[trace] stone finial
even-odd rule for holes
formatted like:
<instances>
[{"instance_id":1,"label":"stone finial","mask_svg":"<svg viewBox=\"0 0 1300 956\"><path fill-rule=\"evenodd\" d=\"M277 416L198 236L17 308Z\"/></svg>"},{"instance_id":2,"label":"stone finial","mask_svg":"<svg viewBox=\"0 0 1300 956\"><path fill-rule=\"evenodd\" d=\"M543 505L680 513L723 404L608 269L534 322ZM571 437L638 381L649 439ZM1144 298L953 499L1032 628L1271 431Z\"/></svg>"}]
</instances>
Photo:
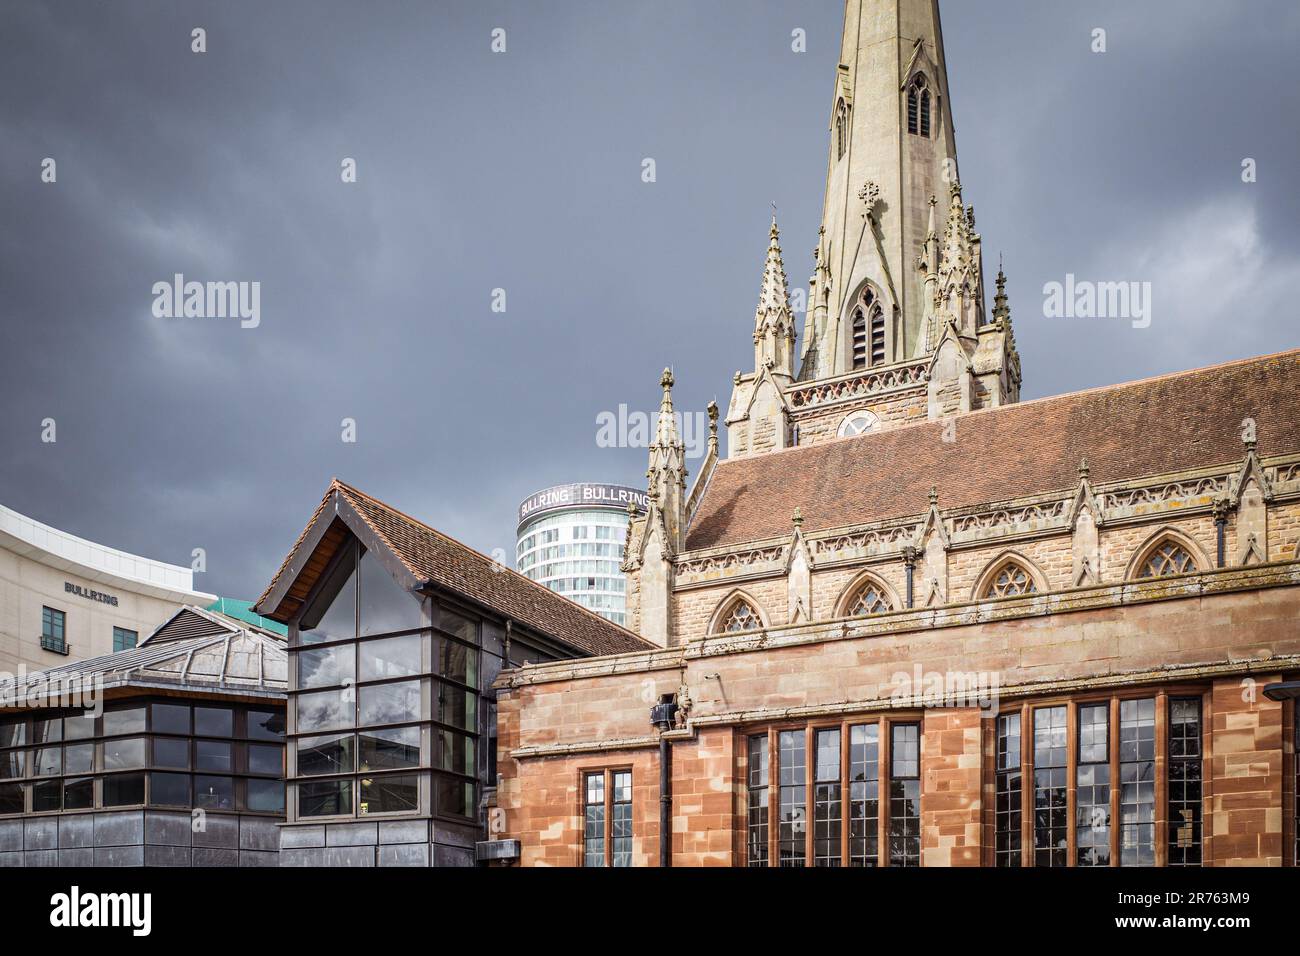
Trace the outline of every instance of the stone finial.
<instances>
[{"instance_id":1,"label":"stone finial","mask_svg":"<svg viewBox=\"0 0 1300 956\"><path fill-rule=\"evenodd\" d=\"M719 418L719 408L715 399L709 403L706 410L710 423L710 428L712 433L716 434L717 423Z\"/></svg>"},{"instance_id":2,"label":"stone finial","mask_svg":"<svg viewBox=\"0 0 1300 956\"><path fill-rule=\"evenodd\" d=\"M1078 468L1078 475L1081 480L1087 480L1090 476L1090 469L1086 457L1081 458Z\"/></svg>"},{"instance_id":3,"label":"stone finial","mask_svg":"<svg viewBox=\"0 0 1300 956\"><path fill-rule=\"evenodd\" d=\"M626 511L630 519L636 518L639 513L639 510L635 501L636 500L629 500Z\"/></svg>"},{"instance_id":4,"label":"stone finial","mask_svg":"<svg viewBox=\"0 0 1300 956\"><path fill-rule=\"evenodd\" d=\"M675 380L672 372L670 368L665 368L665 369L661 378L661 385L667 394L675 384Z\"/></svg>"},{"instance_id":5,"label":"stone finial","mask_svg":"<svg viewBox=\"0 0 1300 956\"><path fill-rule=\"evenodd\" d=\"M734 374L733 381L733 385L739 386L743 376L741 372L738 369Z\"/></svg>"},{"instance_id":6,"label":"stone finial","mask_svg":"<svg viewBox=\"0 0 1300 956\"><path fill-rule=\"evenodd\" d=\"M937 506L938 496L937 485L932 485L929 495L929 502L932 507Z\"/></svg>"},{"instance_id":7,"label":"stone finial","mask_svg":"<svg viewBox=\"0 0 1300 956\"><path fill-rule=\"evenodd\" d=\"M858 192L858 198L863 202L865 215L871 216L878 205L880 201L881 190L879 184L874 181L867 180Z\"/></svg>"},{"instance_id":8,"label":"stone finial","mask_svg":"<svg viewBox=\"0 0 1300 956\"><path fill-rule=\"evenodd\" d=\"M1248 453L1256 450L1257 442L1257 429L1255 420L1252 418L1247 418L1243 420L1241 428L1241 440Z\"/></svg>"},{"instance_id":9,"label":"stone finial","mask_svg":"<svg viewBox=\"0 0 1300 956\"><path fill-rule=\"evenodd\" d=\"M800 528L804 522L804 518L800 507L796 507L792 515L792 523L796 528Z\"/></svg>"}]
</instances>

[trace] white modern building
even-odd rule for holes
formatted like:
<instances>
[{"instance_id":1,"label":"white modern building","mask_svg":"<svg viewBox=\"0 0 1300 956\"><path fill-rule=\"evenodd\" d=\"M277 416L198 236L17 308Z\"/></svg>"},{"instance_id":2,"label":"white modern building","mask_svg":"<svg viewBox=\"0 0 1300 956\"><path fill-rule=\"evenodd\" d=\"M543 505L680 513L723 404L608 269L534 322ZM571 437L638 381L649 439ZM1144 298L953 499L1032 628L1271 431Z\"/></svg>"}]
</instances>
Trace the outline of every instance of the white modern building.
<instances>
[{"instance_id":1,"label":"white modern building","mask_svg":"<svg viewBox=\"0 0 1300 956\"><path fill-rule=\"evenodd\" d=\"M194 590L192 570L113 549L75 536L0 506L0 671L16 674L21 666L28 671L44 670L79 660L100 657L135 645L173 615L180 605L208 606L217 596Z\"/></svg>"},{"instance_id":2,"label":"white modern building","mask_svg":"<svg viewBox=\"0 0 1300 956\"><path fill-rule=\"evenodd\" d=\"M643 513L647 506L647 492L623 486L591 483L577 483L552 487L531 496L519 506L516 561L517 571L617 624L626 624L626 582L620 567L627 532L629 503Z\"/></svg>"}]
</instances>

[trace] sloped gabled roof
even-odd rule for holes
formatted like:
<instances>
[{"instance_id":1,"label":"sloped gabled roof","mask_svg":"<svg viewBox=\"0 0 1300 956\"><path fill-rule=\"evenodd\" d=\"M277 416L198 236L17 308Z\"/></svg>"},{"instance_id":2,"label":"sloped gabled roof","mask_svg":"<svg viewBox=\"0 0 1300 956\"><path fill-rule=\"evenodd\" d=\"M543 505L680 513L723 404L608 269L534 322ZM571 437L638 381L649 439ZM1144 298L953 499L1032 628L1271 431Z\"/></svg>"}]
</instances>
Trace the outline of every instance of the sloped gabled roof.
<instances>
[{"instance_id":1,"label":"sloped gabled roof","mask_svg":"<svg viewBox=\"0 0 1300 956\"><path fill-rule=\"evenodd\" d=\"M21 682L7 681L0 685L0 700L21 701L32 695L43 697L49 687L69 682L83 687L93 683L107 689L133 686L182 691L187 693L254 694L261 696L283 696L287 691L287 655L285 639L227 616L185 605L139 646L99 657L75 662L29 675Z\"/></svg>"},{"instance_id":2,"label":"sloped gabled roof","mask_svg":"<svg viewBox=\"0 0 1300 956\"><path fill-rule=\"evenodd\" d=\"M284 623L295 615L332 555L346 537L344 526L357 519L409 574L415 586L435 586L461 596L520 623L585 655L603 655L647 650L655 647L640 637L438 531L335 478L291 552L254 606L257 613Z\"/></svg>"},{"instance_id":3,"label":"sloped gabled roof","mask_svg":"<svg viewBox=\"0 0 1300 956\"><path fill-rule=\"evenodd\" d=\"M970 413L955 418L955 440L944 441L945 422L928 422L718 463L688 529L686 549L693 550L735 545L789 534L792 511L801 508L805 534L912 516L925 512L931 487L937 487L942 510L973 507L1047 493L1069 494L1077 485L1080 461L1086 458L1094 485L1159 476L1184 470L1235 465L1243 460L1242 423L1248 417L1256 422L1259 454L1263 457L1300 452L1300 349L1278 354Z\"/></svg>"}]
</instances>

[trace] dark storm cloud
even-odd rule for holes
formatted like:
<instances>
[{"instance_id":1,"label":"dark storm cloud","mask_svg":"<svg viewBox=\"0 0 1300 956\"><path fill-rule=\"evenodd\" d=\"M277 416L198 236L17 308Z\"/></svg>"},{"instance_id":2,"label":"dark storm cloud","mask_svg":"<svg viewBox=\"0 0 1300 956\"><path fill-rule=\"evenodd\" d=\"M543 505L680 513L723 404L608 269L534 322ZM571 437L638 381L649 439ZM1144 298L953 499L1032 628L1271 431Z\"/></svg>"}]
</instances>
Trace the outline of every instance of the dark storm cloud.
<instances>
[{"instance_id":1,"label":"dark storm cloud","mask_svg":"<svg viewBox=\"0 0 1300 956\"><path fill-rule=\"evenodd\" d=\"M746 366L770 201L778 202L791 283L805 282L820 209L829 104L842 9L839 1L290 3L4 2L0 7L0 391L0 503L101 543L184 564L195 546L209 552L203 589L251 598L263 587L335 473L487 551L512 548L514 505L537 487L568 480L643 481L644 451L597 448L596 414L656 407L658 370L676 367L678 404L693 410L728 397L732 371ZM1291 2L1017 2L942 5L963 178L989 253L1005 252L1029 397L1294 346L1293 283L1300 274L1300 201L1290 171L1299 150L1298 13ZM1072 272L1084 278L1151 280L1155 296L1153 326L1042 319L1042 285ZM180 272L190 279L260 281L262 324L153 318L151 286ZM1240 183L1242 158L1259 160L1260 182ZM58 160L58 184L38 180L43 157ZM357 159L359 183L340 183L342 158ZM207 29L208 53L190 53L190 30ZM508 53L490 53L490 30L507 29ZM40 443L41 419L58 421L58 443ZM808 30L808 54L790 52L793 28ZM1108 53L1088 51L1095 27L1107 29ZM341 419L357 420L357 444L340 442ZM640 182L642 158L656 159L658 183ZM507 290L507 313L490 311L493 289Z\"/></svg>"}]
</instances>

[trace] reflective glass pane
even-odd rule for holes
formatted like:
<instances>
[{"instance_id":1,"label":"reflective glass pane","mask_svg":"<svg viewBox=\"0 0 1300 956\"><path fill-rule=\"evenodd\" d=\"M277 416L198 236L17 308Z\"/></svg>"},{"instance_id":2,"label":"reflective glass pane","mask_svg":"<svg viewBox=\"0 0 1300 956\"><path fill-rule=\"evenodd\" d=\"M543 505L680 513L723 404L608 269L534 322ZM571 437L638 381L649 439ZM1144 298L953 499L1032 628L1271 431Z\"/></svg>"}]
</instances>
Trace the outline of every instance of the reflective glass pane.
<instances>
[{"instance_id":1,"label":"reflective glass pane","mask_svg":"<svg viewBox=\"0 0 1300 956\"><path fill-rule=\"evenodd\" d=\"M200 770L226 772L233 771L232 744L227 741L195 740L195 769Z\"/></svg>"},{"instance_id":2,"label":"reflective glass pane","mask_svg":"<svg viewBox=\"0 0 1300 956\"><path fill-rule=\"evenodd\" d=\"M220 776L194 776L194 806L209 809L234 809L234 783L232 778Z\"/></svg>"},{"instance_id":3,"label":"reflective glass pane","mask_svg":"<svg viewBox=\"0 0 1300 956\"><path fill-rule=\"evenodd\" d=\"M247 714L247 735L250 739L261 740L278 740L282 738L285 731L285 715L283 711L259 711L249 710Z\"/></svg>"},{"instance_id":4,"label":"reflective glass pane","mask_svg":"<svg viewBox=\"0 0 1300 956\"><path fill-rule=\"evenodd\" d=\"M252 773L281 775L283 771L283 747L278 745L262 745L250 744L247 748L247 754L248 772Z\"/></svg>"},{"instance_id":5,"label":"reflective glass pane","mask_svg":"<svg viewBox=\"0 0 1300 956\"><path fill-rule=\"evenodd\" d=\"M468 685L477 686L477 650L450 639L443 639L440 643L440 674Z\"/></svg>"},{"instance_id":6,"label":"reflective glass pane","mask_svg":"<svg viewBox=\"0 0 1300 956\"><path fill-rule=\"evenodd\" d=\"M64 789L63 797L65 810L88 809L93 806L93 778L71 778L63 781Z\"/></svg>"},{"instance_id":7,"label":"reflective glass pane","mask_svg":"<svg viewBox=\"0 0 1300 956\"><path fill-rule=\"evenodd\" d=\"M355 691L350 689L301 695L293 699L293 704L296 708L297 728L299 732L305 732L351 726L353 722L353 714Z\"/></svg>"},{"instance_id":8,"label":"reflective glass pane","mask_svg":"<svg viewBox=\"0 0 1300 956\"><path fill-rule=\"evenodd\" d=\"M475 752L476 740L471 737L442 729L439 733L441 746L440 753L440 765L442 769L472 776L475 772Z\"/></svg>"},{"instance_id":9,"label":"reflective glass pane","mask_svg":"<svg viewBox=\"0 0 1300 956\"><path fill-rule=\"evenodd\" d=\"M297 745L297 771L299 775L309 776L351 772L355 769L354 762L354 736L350 733L298 739Z\"/></svg>"},{"instance_id":10,"label":"reflective glass pane","mask_svg":"<svg viewBox=\"0 0 1300 956\"><path fill-rule=\"evenodd\" d=\"M477 730L477 695L459 688L439 683L438 687L439 701L439 714L438 718L440 722L472 731Z\"/></svg>"},{"instance_id":11,"label":"reflective glass pane","mask_svg":"<svg viewBox=\"0 0 1300 956\"><path fill-rule=\"evenodd\" d=\"M116 774L104 777L102 781L103 807L118 806L139 805L144 803L144 773L130 773L128 774Z\"/></svg>"},{"instance_id":12,"label":"reflective glass pane","mask_svg":"<svg viewBox=\"0 0 1300 956\"><path fill-rule=\"evenodd\" d=\"M103 732L105 736L133 733L142 733L145 729L145 708L142 704L134 707L106 710L103 716Z\"/></svg>"},{"instance_id":13,"label":"reflective glass pane","mask_svg":"<svg viewBox=\"0 0 1300 956\"><path fill-rule=\"evenodd\" d=\"M418 775L381 775L361 779L360 812L364 814L414 811L418 809Z\"/></svg>"},{"instance_id":14,"label":"reflective glass pane","mask_svg":"<svg viewBox=\"0 0 1300 956\"><path fill-rule=\"evenodd\" d=\"M440 610L439 621L439 626L441 630L467 643L477 645L477 623L446 608Z\"/></svg>"},{"instance_id":15,"label":"reflective glass pane","mask_svg":"<svg viewBox=\"0 0 1300 956\"><path fill-rule=\"evenodd\" d=\"M247 784L247 810L258 812L283 813L285 806L285 786L281 780L248 779Z\"/></svg>"},{"instance_id":16,"label":"reflective glass pane","mask_svg":"<svg viewBox=\"0 0 1300 956\"><path fill-rule=\"evenodd\" d=\"M195 706L193 714L195 735L222 737L228 738L233 736L233 713L229 708L211 707L199 707Z\"/></svg>"},{"instance_id":17,"label":"reflective glass pane","mask_svg":"<svg viewBox=\"0 0 1300 956\"><path fill-rule=\"evenodd\" d=\"M364 687L360 689L360 725L369 725L395 723L420 719L421 715L419 680L401 683Z\"/></svg>"},{"instance_id":18,"label":"reflective glass pane","mask_svg":"<svg viewBox=\"0 0 1300 956\"><path fill-rule=\"evenodd\" d=\"M402 588L372 552L366 552L361 558L360 611L360 632L362 636L417 629L421 627L423 618L420 599Z\"/></svg>"},{"instance_id":19,"label":"reflective glass pane","mask_svg":"<svg viewBox=\"0 0 1300 956\"><path fill-rule=\"evenodd\" d=\"M84 714L70 715L64 719L64 735L66 740L80 740L89 739L94 736L96 720L93 715Z\"/></svg>"},{"instance_id":20,"label":"reflective glass pane","mask_svg":"<svg viewBox=\"0 0 1300 956\"><path fill-rule=\"evenodd\" d=\"M420 730L417 726L393 729L363 732L359 734L360 748L360 770L364 772L419 766Z\"/></svg>"},{"instance_id":21,"label":"reflective glass pane","mask_svg":"<svg viewBox=\"0 0 1300 956\"><path fill-rule=\"evenodd\" d=\"M13 779L23 777L26 760L26 751L18 751L0 752L0 779Z\"/></svg>"},{"instance_id":22,"label":"reflective glass pane","mask_svg":"<svg viewBox=\"0 0 1300 956\"><path fill-rule=\"evenodd\" d=\"M350 780L342 781L321 781L297 783L299 816L304 817L346 815L352 815L352 784Z\"/></svg>"},{"instance_id":23,"label":"reflective glass pane","mask_svg":"<svg viewBox=\"0 0 1300 956\"><path fill-rule=\"evenodd\" d=\"M438 776L436 780L437 798L437 809L439 814L465 817L472 816L474 807L474 783L455 778Z\"/></svg>"},{"instance_id":24,"label":"reflective glass pane","mask_svg":"<svg viewBox=\"0 0 1300 956\"><path fill-rule=\"evenodd\" d=\"M16 720L0 721L0 747L20 746L26 743L26 724L24 720Z\"/></svg>"},{"instance_id":25,"label":"reflective glass pane","mask_svg":"<svg viewBox=\"0 0 1300 956\"><path fill-rule=\"evenodd\" d=\"M59 811L62 807L62 780L54 779L32 784L32 812Z\"/></svg>"},{"instance_id":26,"label":"reflective glass pane","mask_svg":"<svg viewBox=\"0 0 1300 956\"><path fill-rule=\"evenodd\" d=\"M0 814L12 814L25 812L25 798L22 784L0 784Z\"/></svg>"},{"instance_id":27,"label":"reflective glass pane","mask_svg":"<svg viewBox=\"0 0 1300 956\"><path fill-rule=\"evenodd\" d=\"M188 705L183 705L167 703L151 703L152 731L156 733L183 734L190 734L190 709Z\"/></svg>"},{"instance_id":28,"label":"reflective glass pane","mask_svg":"<svg viewBox=\"0 0 1300 956\"><path fill-rule=\"evenodd\" d=\"M355 645L348 644L297 651L298 687L305 688L336 686L355 682Z\"/></svg>"},{"instance_id":29,"label":"reflective glass pane","mask_svg":"<svg viewBox=\"0 0 1300 956\"><path fill-rule=\"evenodd\" d=\"M62 719L58 718L34 720L32 726L32 740L34 744L58 742L62 740Z\"/></svg>"},{"instance_id":30,"label":"reflective glass pane","mask_svg":"<svg viewBox=\"0 0 1300 956\"><path fill-rule=\"evenodd\" d=\"M47 747L34 750L33 771L33 776L50 776L62 773L62 749L58 747Z\"/></svg>"},{"instance_id":31,"label":"reflective glass pane","mask_svg":"<svg viewBox=\"0 0 1300 956\"><path fill-rule=\"evenodd\" d=\"M422 639L419 634L363 642L358 646L361 663L361 680L365 681L417 675L421 672L421 651Z\"/></svg>"},{"instance_id":32,"label":"reflective glass pane","mask_svg":"<svg viewBox=\"0 0 1300 956\"><path fill-rule=\"evenodd\" d=\"M356 637L356 581L354 573L349 573L334 593L323 592L316 604L300 623L299 632L299 644L307 644Z\"/></svg>"},{"instance_id":33,"label":"reflective glass pane","mask_svg":"<svg viewBox=\"0 0 1300 956\"><path fill-rule=\"evenodd\" d=\"M190 739L156 738L152 740L154 766L187 769L190 765Z\"/></svg>"},{"instance_id":34,"label":"reflective glass pane","mask_svg":"<svg viewBox=\"0 0 1300 956\"><path fill-rule=\"evenodd\" d=\"M103 769L110 771L114 770L142 768L145 764L145 738L140 737L104 741L103 747L104 759Z\"/></svg>"},{"instance_id":35,"label":"reflective glass pane","mask_svg":"<svg viewBox=\"0 0 1300 956\"><path fill-rule=\"evenodd\" d=\"M91 773L94 769L94 743L89 743L69 745L64 747L64 773Z\"/></svg>"},{"instance_id":36,"label":"reflective glass pane","mask_svg":"<svg viewBox=\"0 0 1300 956\"><path fill-rule=\"evenodd\" d=\"M151 773L150 786L150 805L187 807L191 805L190 798L190 778L188 774L166 773Z\"/></svg>"}]
</instances>

